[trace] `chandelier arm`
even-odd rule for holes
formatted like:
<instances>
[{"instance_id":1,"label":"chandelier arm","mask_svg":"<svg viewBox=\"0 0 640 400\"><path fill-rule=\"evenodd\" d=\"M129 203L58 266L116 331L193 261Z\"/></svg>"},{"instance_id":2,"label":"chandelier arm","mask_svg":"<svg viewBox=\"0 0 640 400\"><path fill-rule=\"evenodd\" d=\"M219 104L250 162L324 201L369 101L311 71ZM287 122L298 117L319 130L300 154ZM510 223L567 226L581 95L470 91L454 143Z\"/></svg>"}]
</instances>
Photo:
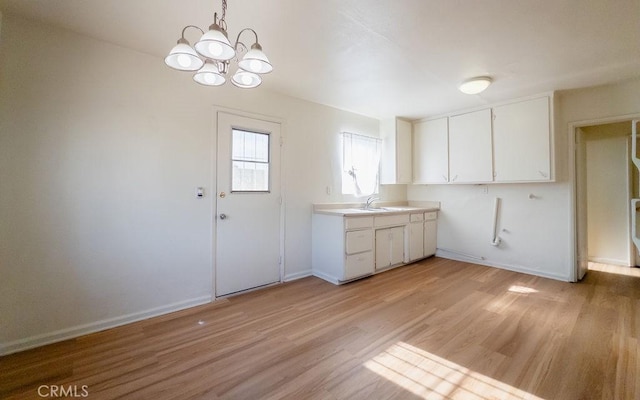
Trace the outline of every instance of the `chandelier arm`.
<instances>
[{"instance_id":1,"label":"chandelier arm","mask_svg":"<svg viewBox=\"0 0 640 400\"><path fill-rule=\"evenodd\" d=\"M246 45L239 41L241 34L246 31L250 31L254 34L256 39L255 42L258 43L258 36L254 29L248 28L244 28L238 33L234 47L236 49L239 43L241 44L247 49Z\"/></svg>"},{"instance_id":2,"label":"chandelier arm","mask_svg":"<svg viewBox=\"0 0 640 400\"><path fill-rule=\"evenodd\" d=\"M183 28L181 36L183 37L181 38L185 38L185 31L189 28L194 28L198 30L203 34L204 34L204 31L200 28L197 26L192 25L188 25Z\"/></svg>"}]
</instances>

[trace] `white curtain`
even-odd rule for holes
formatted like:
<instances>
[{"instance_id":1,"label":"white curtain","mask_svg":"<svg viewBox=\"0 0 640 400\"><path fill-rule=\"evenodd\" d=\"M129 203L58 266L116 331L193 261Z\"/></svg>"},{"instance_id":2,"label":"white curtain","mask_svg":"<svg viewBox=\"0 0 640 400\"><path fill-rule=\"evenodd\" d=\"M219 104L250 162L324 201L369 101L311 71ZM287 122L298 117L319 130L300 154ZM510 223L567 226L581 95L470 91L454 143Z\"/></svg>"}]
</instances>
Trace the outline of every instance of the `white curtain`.
<instances>
[{"instance_id":1,"label":"white curtain","mask_svg":"<svg viewBox=\"0 0 640 400\"><path fill-rule=\"evenodd\" d=\"M381 148L381 140L366 136L350 133L342 133L343 145L343 178L342 190L343 194L350 194L358 196L367 196L378 192L379 180L379 168Z\"/></svg>"}]
</instances>

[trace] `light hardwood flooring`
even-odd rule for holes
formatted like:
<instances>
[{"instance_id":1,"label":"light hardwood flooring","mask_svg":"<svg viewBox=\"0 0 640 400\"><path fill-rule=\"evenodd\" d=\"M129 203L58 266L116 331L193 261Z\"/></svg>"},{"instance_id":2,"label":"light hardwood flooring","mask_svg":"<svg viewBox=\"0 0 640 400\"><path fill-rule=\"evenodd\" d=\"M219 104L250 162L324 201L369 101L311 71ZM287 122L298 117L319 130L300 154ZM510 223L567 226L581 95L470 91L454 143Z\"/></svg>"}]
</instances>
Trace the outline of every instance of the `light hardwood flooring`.
<instances>
[{"instance_id":1,"label":"light hardwood flooring","mask_svg":"<svg viewBox=\"0 0 640 400\"><path fill-rule=\"evenodd\" d=\"M85 384L89 399L399 399L640 399L640 278L591 270L582 283L567 283L487 267L436 258L421 262L338 287L313 277L225 299L207 305L0 358L0 399L37 399L39 385L77 386L77 394Z\"/></svg>"}]
</instances>

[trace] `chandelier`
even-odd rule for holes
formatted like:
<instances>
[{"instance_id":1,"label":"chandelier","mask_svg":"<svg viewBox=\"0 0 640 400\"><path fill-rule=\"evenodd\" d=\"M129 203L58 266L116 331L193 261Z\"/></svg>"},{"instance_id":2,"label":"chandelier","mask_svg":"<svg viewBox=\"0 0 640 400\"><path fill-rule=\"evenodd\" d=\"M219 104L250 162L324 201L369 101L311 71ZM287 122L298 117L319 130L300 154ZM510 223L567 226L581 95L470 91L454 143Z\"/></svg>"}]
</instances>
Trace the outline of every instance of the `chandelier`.
<instances>
[{"instance_id":1,"label":"chandelier","mask_svg":"<svg viewBox=\"0 0 640 400\"><path fill-rule=\"evenodd\" d=\"M231 61L235 61L237 68L231 79L232 84L241 88L253 88L259 86L262 82L261 74L270 73L273 68L258 41L258 34L252 28L244 28L238 33L235 43L231 45L227 32L227 25L225 20L227 4L227 0L222 0L222 15L218 20L218 14L214 12L214 20L206 33L199 27L192 25L185 26L182 31L181 37L165 59L166 65L177 70L195 72L193 78L197 83L208 86L220 86L226 82L229 71ZM197 29L203 34L193 48L185 38L185 31L190 28ZM255 37L255 41L250 48L240 41L240 36L245 32L251 32ZM239 53L245 52L244 56L240 59Z\"/></svg>"}]
</instances>

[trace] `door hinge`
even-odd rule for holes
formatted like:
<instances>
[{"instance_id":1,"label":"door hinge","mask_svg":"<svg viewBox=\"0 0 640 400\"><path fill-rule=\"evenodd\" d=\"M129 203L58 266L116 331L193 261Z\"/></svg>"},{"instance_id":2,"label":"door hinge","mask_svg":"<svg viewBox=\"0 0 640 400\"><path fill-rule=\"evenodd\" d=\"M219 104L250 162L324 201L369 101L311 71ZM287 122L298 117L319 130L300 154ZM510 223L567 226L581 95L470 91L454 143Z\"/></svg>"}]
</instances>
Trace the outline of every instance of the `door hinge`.
<instances>
[{"instance_id":1,"label":"door hinge","mask_svg":"<svg viewBox=\"0 0 640 400\"><path fill-rule=\"evenodd\" d=\"M282 265L282 256L279 256L278 263L278 265Z\"/></svg>"},{"instance_id":2,"label":"door hinge","mask_svg":"<svg viewBox=\"0 0 640 400\"><path fill-rule=\"evenodd\" d=\"M280 137L279 139L279 143L281 147L283 146L284 142L284 141L283 137Z\"/></svg>"}]
</instances>

